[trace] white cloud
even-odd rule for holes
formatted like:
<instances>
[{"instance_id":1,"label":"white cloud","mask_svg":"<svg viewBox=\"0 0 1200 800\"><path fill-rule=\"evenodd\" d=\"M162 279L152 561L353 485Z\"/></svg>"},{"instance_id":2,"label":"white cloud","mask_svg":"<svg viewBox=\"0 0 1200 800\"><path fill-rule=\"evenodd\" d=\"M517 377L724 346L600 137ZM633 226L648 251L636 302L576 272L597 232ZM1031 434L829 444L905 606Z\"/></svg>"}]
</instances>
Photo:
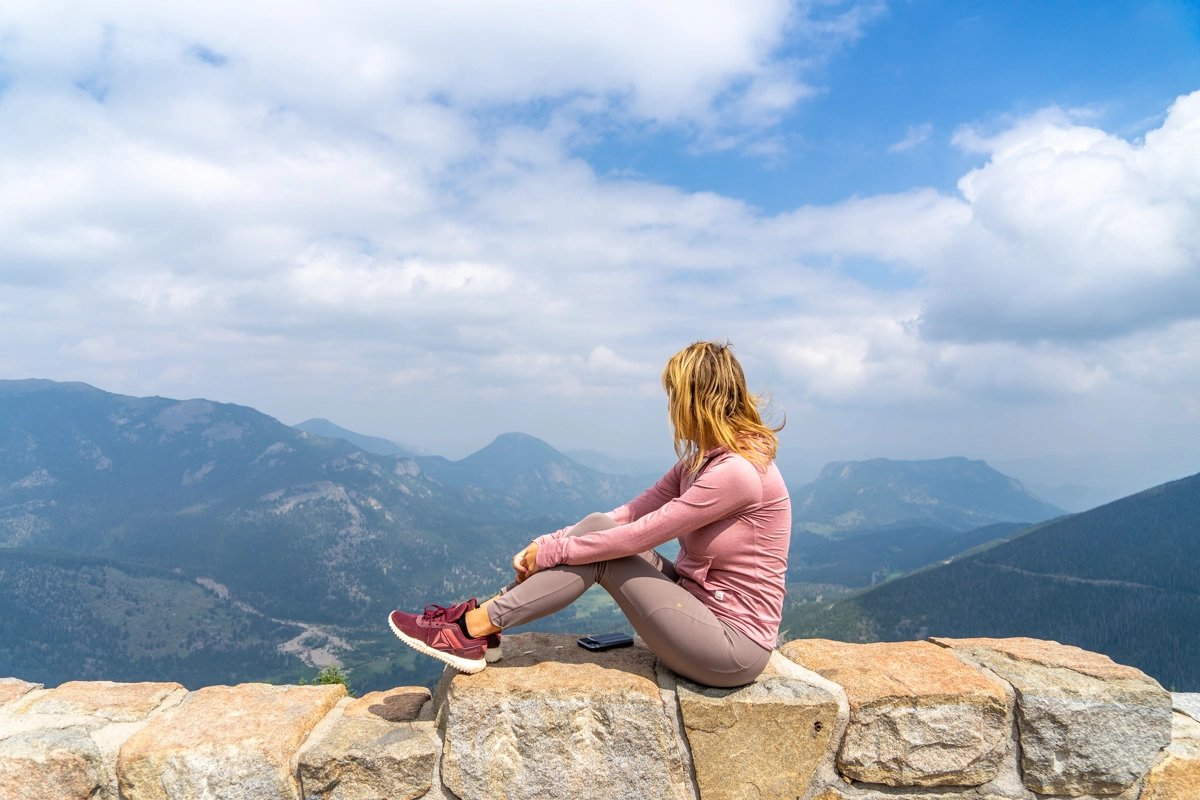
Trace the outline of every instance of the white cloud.
<instances>
[{"instance_id":1,"label":"white cloud","mask_svg":"<svg viewBox=\"0 0 1200 800\"><path fill-rule=\"evenodd\" d=\"M934 336L973 339L1090 339L1111 337L1196 316L1200 306L1200 97L1200 92L1177 100L1162 127L1147 134L1143 143L1131 143L1094 128L1074 124L1055 111L1036 115L989 139L973 142L992 153L988 164L965 175L958 184L971 215L970 223L960 227L940 257L927 261L932 291L925 317L927 331Z\"/></svg>"},{"instance_id":2,"label":"white cloud","mask_svg":"<svg viewBox=\"0 0 1200 800\"><path fill-rule=\"evenodd\" d=\"M783 72L770 60L794 11L787 0L687 0L556 3L531 0L470 0L448 4L405 2L290 3L213 1L197 8L146 2L77 4L51 1L6 3L0 23L7 32L9 69L34 72L39 80L82 82L115 103L135 93L168 93L162 78L190 73L198 88L271 98L306 113L322 110L367 116L374 105L442 98L454 106L483 106L580 95L608 97L636 116L668 122L699 118L711 112L714 98L739 84L756 86L751 106L775 107L801 85L797 76ZM850 26L837 37L855 34Z\"/></svg>"},{"instance_id":3,"label":"white cloud","mask_svg":"<svg viewBox=\"0 0 1200 800\"><path fill-rule=\"evenodd\" d=\"M821 17L817 5L762 3L604 5L515 3L441 4L122 6L6 4L0 16L6 86L0 99L0 334L9 345L0 352L6 375L83 379L123 392L206 396L252 404L291 419L326 416L433 447L479 445L501 430L526 429L562 443L638 453L663 425L657 371L670 352L695 339L728 337L785 408L903 410L935 429L948 410L986 398L1040 404L1150 392L1164 398L1198 390L1200 94L1179 99L1161 127L1132 143L1053 111L984 134L963 130L956 139L990 158L950 195L923 188L766 215L733 198L626 178L601 178L572 152L591 118L684 126L702 146L721 140L769 150L771 122L808 92L802 64L772 57L785 34L812 41L816 53L852 40L878 6L846 7ZM857 258L913 276L903 289L880 287L840 271Z\"/></svg>"},{"instance_id":4,"label":"white cloud","mask_svg":"<svg viewBox=\"0 0 1200 800\"><path fill-rule=\"evenodd\" d=\"M933 132L933 124L925 123L920 125L910 126L907 131L905 137L889 146L888 151L894 153L900 153L909 151L929 140Z\"/></svg>"}]
</instances>

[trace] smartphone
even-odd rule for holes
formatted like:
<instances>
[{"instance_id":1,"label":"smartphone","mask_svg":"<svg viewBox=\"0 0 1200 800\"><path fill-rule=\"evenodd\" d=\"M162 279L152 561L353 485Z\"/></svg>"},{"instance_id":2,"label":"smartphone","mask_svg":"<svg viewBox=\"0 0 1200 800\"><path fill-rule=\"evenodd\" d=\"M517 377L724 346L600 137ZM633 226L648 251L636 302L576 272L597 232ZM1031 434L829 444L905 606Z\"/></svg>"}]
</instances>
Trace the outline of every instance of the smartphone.
<instances>
[{"instance_id":1,"label":"smartphone","mask_svg":"<svg viewBox=\"0 0 1200 800\"><path fill-rule=\"evenodd\" d=\"M616 648L630 646L634 643L634 639L623 633L605 633L581 638L577 641L580 646L592 651L601 651Z\"/></svg>"}]
</instances>

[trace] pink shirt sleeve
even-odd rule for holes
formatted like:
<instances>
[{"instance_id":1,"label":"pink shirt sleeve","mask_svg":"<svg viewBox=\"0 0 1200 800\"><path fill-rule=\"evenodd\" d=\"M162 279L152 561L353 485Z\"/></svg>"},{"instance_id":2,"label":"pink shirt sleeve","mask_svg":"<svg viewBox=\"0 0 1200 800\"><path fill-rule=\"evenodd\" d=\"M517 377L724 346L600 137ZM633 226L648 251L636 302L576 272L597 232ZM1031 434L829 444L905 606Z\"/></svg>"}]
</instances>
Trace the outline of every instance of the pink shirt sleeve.
<instances>
[{"instance_id":1,"label":"pink shirt sleeve","mask_svg":"<svg viewBox=\"0 0 1200 800\"><path fill-rule=\"evenodd\" d=\"M678 463L653 485L636 498L608 513L618 524L623 525L632 522L650 512L659 508L670 500L679 496L683 470L683 463ZM553 532L536 537L533 541L541 547L550 541L563 538L572 526L568 526Z\"/></svg>"},{"instance_id":2,"label":"pink shirt sleeve","mask_svg":"<svg viewBox=\"0 0 1200 800\"><path fill-rule=\"evenodd\" d=\"M537 561L540 570L563 564L584 564L637 554L714 522L727 518L762 500L762 481L754 466L741 457L727 453L711 461L691 486L681 494L638 516L638 512L651 506L661 495L655 491L672 473L634 501L618 510L623 518L635 517L630 521L608 530L571 537L556 535L540 537Z\"/></svg>"},{"instance_id":3,"label":"pink shirt sleeve","mask_svg":"<svg viewBox=\"0 0 1200 800\"><path fill-rule=\"evenodd\" d=\"M617 523L623 525L634 521L659 508L679 495L684 467L680 461L652 486L636 498L614 510L609 514Z\"/></svg>"}]
</instances>

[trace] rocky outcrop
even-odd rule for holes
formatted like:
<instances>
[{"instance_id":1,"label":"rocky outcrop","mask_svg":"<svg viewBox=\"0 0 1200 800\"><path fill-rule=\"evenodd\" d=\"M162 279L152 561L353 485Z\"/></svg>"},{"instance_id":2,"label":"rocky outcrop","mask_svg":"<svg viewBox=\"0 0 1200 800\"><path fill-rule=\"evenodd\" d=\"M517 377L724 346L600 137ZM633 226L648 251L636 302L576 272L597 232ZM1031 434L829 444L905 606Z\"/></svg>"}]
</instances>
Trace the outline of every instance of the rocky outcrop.
<instances>
[{"instance_id":1,"label":"rocky outcrop","mask_svg":"<svg viewBox=\"0 0 1200 800\"><path fill-rule=\"evenodd\" d=\"M157 712L182 700L187 690L175 683L119 683L99 681L95 682L69 682L49 691L29 683L11 695L12 699L0 705L0 798L103 798L117 800L117 758L120 746Z\"/></svg>"},{"instance_id":2,"label":"rocky outcrop","mask_svg":"<svg viewBox=\"0 0 1200 800\"><path fill-rule=\"evenodd\" d=\"M844 687L850 704L849 724L839 750L837 767L852 780L896 786L975 786L994 779L1006 750L1011 714L1003 684L961 663L943 649L926 642L852 644L822 640L796 640L783 646L783 655Z\"/></svg>"},{"instance_id":3,"label":"rocky outcrop","mask_svg":"<svg viewBox=\"0 0 1200 800\"><path fill-rule=\"evenodd\" d=\"M62 684L54 689L30 697L28 701L22 704L19 713L33 715L78 716L116 723L129 723L144 720L168 698L184 689L178 683L119 683L108 681L84 682L75 681Z\"/></svg>"},{"instance_id":4,"label":"rocky outcrop","mask_svg":"<svg viewBox=\"0 0 1200 800\"><path fill-rule=\"evenodd\" d=\"M1173 711L1184 714L1200 723L1200 693L1173 693L1172 698Z\"/></svg>"},{"instance_id":5,"label":"rocky outcrop","mask_svg":"<svg viewBox=\"0 0 1200 800\"><path fill-rule=\"evenodd\" d=\"M504 638L504 660L476 675L452 674L439 689L439 721L445 737L442 760L442 781L461 798L575 798L586 797L687 800L691 795L688 772L675 727L674 709L664 703L656 676L656 659L647 648L639 646L596 654L578 647L574 636L534 633Z\"/></svg>"},{"instance_id":6,"label":"rocky outcrop","mask_svg":"<svg viewBox=\"0 0 1200 800\"><path fill-rule=\"evenodd\" d=\"M184 702L158 717L123 744L118 760L119 786L123 800L169 800L173 798L214 796L236 800L294 800L300 794L290 761L310 732L345 694L343 686L271 686L263 684L245 684L237 686L212 686L193 692Z\"/></svg>"},{"instance_id":7,"label":"rocky outcrop","mask_svg":"<svg viewBox=\"0 0 1200 800\"><path fill-rule=\"evenodd\" d=\"M1016 694L1016 714L1021 744L1021 765L1026 787L1041 794L1084 795L1116 795L1129 789L1149 771L1160 751L1171 742L1171 699L1169 693L1138 669L1114 663L1109 657L1053 642L1030 639L932 639L969 663L986 668L1014 687Z\"/></svg>"},{"instance_id":8,"label":"rocky outcrop","mask_svg":"<svg viewBox=\"0 0 1200 800\"><path fill-rule=\"evenodd\" d=\"M299 760L299 776L304 797L326 800L409 800L425 795L431 788L435 763L440 753L432 722L422 726L398 725L388 720L344 717L331 727L318 743L301 754Z\"/></svg>"},{"instance_id":9,"label":"rocky outcrop","mask_svg":"<svg viewBox=\"0 0 1200 800\"><path fill-rule=\"evenodd\" d=\"M44 688L41 684L30 683L14 678L0 678L0 706L3 706L11 702L33 690Z\"/></svg>"},{"instance_id":10,"label":"rocky outcrop","mask_svg":"<svg viewBox=\"0 0 1200 800\"><path fill-rule=\"evenodd\" d=\"M1141 800L1195 800L1200 797L1200 694L1175 694L1173 698L1174 713L1172 719L1172 740L1163 757L1146 777Z\"/></svg>"},{"instance_id":11,"label":"rocky outcrop","mask_svg":"<svg viewBox=\"0 0 1200 800\"><path fill-rule=\"evenodd\" d=\"M1168 694L1141 672L1076 648L1032 640L947 640L870 645L807 641L786 644L755 683L734 689L712 689L675 677L643 645L597 654L579 649L571 636L527 634L504 637L504 660L473 676L447 670L435 693L411 686L349 699L341 686L217 686L189 692L175 684L68 683L51 690L13 679L0 680L0 800L240 799L347 800L530 798L625 798L839 800L1034 800L1052 796L1128 800L1200 800L1200 696Z\"/></svg>"},{"instance_id":12,"label":"rocky outcrop","mask_svg":"<svg viewBox=\"0 0 1200 800\"><path fill-rule=\"evenodd\" d=\"M47 728L17 733L0 741L0 796L9 800L45 800L50 797L66 800L89 800L94 797L110 795L110 785L104 770L99 750L87 733L79 728Z\"/></svg>"},{"instance_id":13,"label":"rocky outcrop","mask_svg":"<svg viewBox=\"0 0 1200 800\"><path fill-rule=\"evenodd\" d=\"M776 652L757 682L734 690L703 687L680 678L677 693L683 723L695 767L697 784L702 800L740 800L744 798L777 797L786 798L802 796L810 784L838 729L839 698L831 691L806 679L803 673Z\"/></svg>"}]
</instances>

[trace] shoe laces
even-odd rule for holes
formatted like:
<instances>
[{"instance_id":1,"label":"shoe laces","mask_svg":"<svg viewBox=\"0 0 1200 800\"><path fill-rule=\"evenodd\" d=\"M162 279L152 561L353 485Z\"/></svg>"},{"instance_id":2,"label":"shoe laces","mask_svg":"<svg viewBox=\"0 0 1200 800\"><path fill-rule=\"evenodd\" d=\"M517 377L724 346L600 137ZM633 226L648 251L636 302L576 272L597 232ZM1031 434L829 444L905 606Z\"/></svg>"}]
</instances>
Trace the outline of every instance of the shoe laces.
<instances>
[{"instance_id":1,"label":"shoe laces","mask_svg":"<svg viewBox=\"0 0 1200 800\"><path fill-rule=\"evenodd\" d=\"M427 604L424 610L424 617L430 621L445 620L449 609L436 604Z\"/></svg>"}]
</instances>

